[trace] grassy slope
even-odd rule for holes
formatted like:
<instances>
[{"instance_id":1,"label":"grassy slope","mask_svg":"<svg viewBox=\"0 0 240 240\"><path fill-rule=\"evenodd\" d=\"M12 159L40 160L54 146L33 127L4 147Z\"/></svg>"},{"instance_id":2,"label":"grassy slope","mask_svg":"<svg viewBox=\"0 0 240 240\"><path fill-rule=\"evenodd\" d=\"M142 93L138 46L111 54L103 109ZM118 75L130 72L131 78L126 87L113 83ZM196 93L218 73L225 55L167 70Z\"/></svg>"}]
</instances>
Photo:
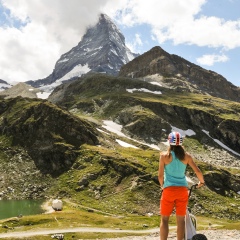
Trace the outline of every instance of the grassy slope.
<instances>
[{"instance_id":1,"label":"grassy slope","mask_svg":"<svg viewBox=\"0 0 240 240\"><path fill-rule=\"evenodd\" d=\"M83 102L86 104L95 102L99 105L101 99L105 111L97 112L103 116L113 116L122 109L129 106L136 105L136 103L147 102L156 102L166 104L166 105L181 106L192 109L197 109L208 112L221 118L239 120L240 114L240 103L235 102L213 97L209 95L204 95L186 92L180 92L154 85L138 79L118 78L99 74L94 76L84 78L78 82L70 84L66 93L67 96L62 104L66 106L70 109L75 108L79 103ZM143 88L149 89L151 91L160 91L163 93L159 95L135 91L134 93L130 93L125 90L130 89L134 89L134 88L138 89ZM104 104L108 100L110 101L106 104Z\"/></svg>"},{"instance_id":2,"label":"grassy slope","mask_svg":"<svg viewBox=\"0 0 240 240\"><path fill-rule=\"evenodd\" d=\"M84 225L119 228L142 229L143 223L151 227L157 227L159 223L158 211L160 194L159 187L156 181L158 165L158 151L147 149L135 149L123 148L115 144L115 138L122 138L112 135L102 135L101 147L85 145L81 146L79 158L75 162L71 169L52 181L52 187L46 191L46 196L61 197L64 201L64 211L47 215L25 217L17 221L0 221L4 224L18 227L22 229L41 228L69 226L79 226ZM103 119L109 118L124 108L143 102L158 102L202 110L226 119L232 119L239 120L240 104L208 96L184 93L164 94L157 96L145 93L127 93L124 88L117 94L110 91L97 96L95 88L83 96L76 96L67 104L74 113L98 124ZM190 203L192 207L198 203L202 204L201 211L196 210L200 224L204 228L209 222L213 222L224 228L239 228L234 219L228 221L229 215L237 216L239 205L239 196L235 194L226 198L205 188L195 192ZM87 115L83 112L76 109L76 105L82 102L99 102L99 98L105 102L97 111ZM192 149L192 146L197 146L197 152L208 151L195 139L189 138L185 143L186 149ZM80 189L79 182L83 176L93 175L86 187ZM205 174L209 172L209 165L205 163L196 161ZM2 144L11 148L11 140L2 136ZM0 152L2 163L7 162L8 158L4 152ZM240 170L234 169L227 169L235 175L240 174ZM154 216L150 218L145 216L148 212L153 212ZM114 217L110 215L122 215L125 220ZM85 210L89 207L96 209L92 213ZM219 171L220 166L215 166L211 171ZM8 118L14 120L14 111ZM19 106L15 109L18 113L20 108L26 106ZM76 233L74 237L81 237ZM131 140L121 139L127 142ZM91 237L87 233L86 238ZM176 221L172 220L173 226ZM192 175L190 169L188 174ZM2 227L1 231L6 231Z\"/></svg>"}]
</instances>

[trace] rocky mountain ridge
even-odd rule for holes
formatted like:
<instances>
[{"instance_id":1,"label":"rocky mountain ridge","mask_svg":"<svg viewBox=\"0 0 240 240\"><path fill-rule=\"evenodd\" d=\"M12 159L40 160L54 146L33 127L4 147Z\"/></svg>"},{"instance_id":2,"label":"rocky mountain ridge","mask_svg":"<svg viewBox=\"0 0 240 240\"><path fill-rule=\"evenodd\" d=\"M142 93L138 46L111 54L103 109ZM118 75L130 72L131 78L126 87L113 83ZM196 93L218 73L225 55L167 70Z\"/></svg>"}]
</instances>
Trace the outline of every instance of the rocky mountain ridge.
<instances>
[{"instance_id":1,"label":"rocky mountain ridge","mask_svg":"<svg viewBox=\"0 0 240 240\"><path fill-rule=\"evenodd\" d=\"M171 89L167 89L152 83L138 79L112 77L110 76L96 74L96 75L87 76L68 84L56 88L49 97L49 101L68 109L76 108L74 109L90 114L100 114L104 116L111 116L112 119L123 125L123 130L149 143L158 143L165 131L170 132L172 127L170 126L175 126L181 129L191 129L201 137L203 142L206 135L203 131L208 132L213 139L217 139L240 154L240 142L238 129L240 129L240 104L234 102L215 98L205 95L181 92ZM149 93L144 93L146 89ZM132 89L132 92L126 91Z\"/></svg>"},{"instance_id":2,"label":"rocky mountain ridge","mask_svg":"<svg viewBox=\"0 0 240 240\"><path fill-rule=\"evenodd\" d=\"M101 14L98 23L94 26L88 28L78 45L74 47L68 52L62 55L55 65L53 72L47 78L34 81L27 81L26 83L49 93L56 87L64 82L76 79L83 74L91 72L98 72L105 73L109 75L122 76L133 78L140 78L150 82L156 82L164 87L178 90L209 95L233 101L240 102L240 88L235 86L222 76L215 72L207 70L176 55L168 53L158 46L156 46L140 56L131 52L125 45L125 39L123 35L117 27L107 15Z\"/></svg>"},{"instance_id":3,"label":"rocky mountain ridge","mask_svg":"<svg viewBox=\"0 0 240 240\"><path fill-rule=\"evenodd\" d=\"M173 54L169 54L160 47L156 46L150 50L140 56L139 56L123 66L122 67L119 74L122 77L141 78L147 81L155 81L162 85L166 87L174 88L180 91L185 91L206 94L220 98L240 102L240 88L235 86L231 83L227 81L224 77L217 73L212 71L207 70L184 59L183 58Z\"/></svg>"}]
</instances>

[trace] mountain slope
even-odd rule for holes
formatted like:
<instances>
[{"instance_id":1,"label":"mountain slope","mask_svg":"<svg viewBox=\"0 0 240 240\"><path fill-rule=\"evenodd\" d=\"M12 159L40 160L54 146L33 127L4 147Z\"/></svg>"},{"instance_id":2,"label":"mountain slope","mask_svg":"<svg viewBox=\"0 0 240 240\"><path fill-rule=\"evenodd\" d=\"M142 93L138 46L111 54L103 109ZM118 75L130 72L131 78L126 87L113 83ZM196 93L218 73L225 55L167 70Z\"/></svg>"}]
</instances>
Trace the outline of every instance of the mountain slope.
<instances>
[{"instance_id":1,"label":"mountain slope","mask_svg":"<svg viewBox=\"0 0 240 240\"><path fill-rule=\"evenodd\" d=\"M194 204L193 211L198 214L222 217L226 216L225 207L229 209L229 215L231 219L239 219L240 215L229 204L230 199L239 199L238 193L240 189L239 179L240 157L239 135L238 130L240 126L239 116L240 104L238 103L200 94L179 91L172 89L168 89L152 83L138 79L133 79L108 76L101 74L92 74L58 87L50 95L49 100L67 109L77 116L99 121L104 120L101 127L100 122L97 130L104 134L100 141L101 147L84 147L83 151L89 150L89 159L79 158L70 174L80 178L76 199L82 203L89 204L95 208L108 209L117 213L130 212L145 214L150 211L157 214L159 201L157 174L158 164L158 150L152 150L157 144L161 152L167 148L164 143L169 132L173 129L180 131L185 135L184 144L186 150L190 152L204 173L207 189L196 194L190 204ZM105 126L110 120L122 130L120 134L111 131L109 126ZM188 168L187 175L193 182L197 181L193 172ZM86 166L79 176L74 169L82 168ZM222 202L213 209L209 210L214 202ZM71 190L67 190L67 186L62 182L65 191L70 194ZM201 210L196 206L195 202L201 202ZM76 189L76 183L72 180L71 187ZM231 167L235 167L236 173L231 173ZM88 165L86 161L92 164Z\"/></svg>"},{"instance_id":2,"label":"mountain slope","mask_svg":"<svg viewBox=\"0 0 240 240\"><path fill-rule=\"evenodd\" d=\"M183 129L192 129L203 143L207 135L203 132L208 132L212 138L219 140L227 146L240 154L240 142L238 129L240 129L240 103L225 100L207 95L196 94L167 89L152 83L138 79L122 78L108 76L96 74L96 75L87 76L65 85L60 86L53 91L48 100L70 109L75 109L104 118L111 118L122 124L125 131L150 143L158 143L166 130L169 132L173 126Z\"/></svg>"},{"instance_id":3,"label":"mountain slope","mask_svg":"<svg viewBox=\"0 0 240 240\"><path fill-rule=\"evenodd\" d=\"M19 97L0 101L0 160L1 190L0 195L1 199L48 198L55 198L68 199L72 202L113 214L124 215L144 215L148 214L159 215L159 198L160 192L157 175L158 169L159 150L148 143L159 143L160 151L166 150L165 141L170 130L176 126L187 135L183 142L186 150L191 152L204 174L207 186L204 190L196 190L190 203L195 214L221 218L240 219L239 208L240 174L240 166L239 155L225 149L219 145L200 128L204 127L213 136L216 132L218 123L228 123L230 130L226 132L234 139L236 135L231 132L235 124L239 124L239 115L235 113L239 108L239 104L233 102L198 94L182 93L137 79L119 78L102 74L93 74L57 87L51 95L51 99L63 108L60 108L46 101ZM107 126L109 122L113 124L112 119L115 125L122 124L122 128L116 133ZM191 169L187 168L187 177L194 182L198 181ZM221 203L212 210L211 205L217 202ZM220 126L218 131L223 131L225 127ZM194 204L201 202L201 206ZM232 122L228 122L230 116Z\"/></svg>"},{"instance_id":4,"label":"mountain slope","mask_svg":"<svg viewBox=\"0 0 240 240\"><path fill-rule=\"evenodd\" d=\"M125 45L125 38L116 26L107 15L101 14L98 22L95 26L88 28L86 34L82 38L82 39L77 46L72 48L69 52L63 54L57 62L53 71L47 78L35 81L28 81L27 83L35 87L39 87L45 85L52 85L52 88L60 84L64 81L80 76L90 71L95 72L102 72L113 75L117 75L122 65L125 64L131 60L137 55L131 52Z\"/></svg>"},{"instance_id":5,"label":"mountain slope","mask_svg":"<svg viewBox=\"0 0 240 240\"><path fill-rule=\"evenodd\" d=\"M165 86L177 89L180 91L187 91L200 93L226 99L228 100L240 102L240 88L235 86L231 83L227 81L224 77L212 71L207 70L200 67L174 54L170 54L165 51L160 47L155 47L147 52L136 58L122 67L120 71L119 76L123 76L135 78L143 78L147 81L156 81Z\"/></svg>"},{"instance_id":6,"label":"mountain slope","mask_svg":"<svg viewBox=\"0 0 240 240\"><path fill-rule=\"evenodd\" d=\"M34 159L36 165L42 172L56 175L68 169L76 159L78 155L78 150L79 146L85 143L92 144L98 144L97 134L92 125L85 121L75 117L52 104L46 101L41 100L17 97L7 100L0 101L0 117L1 115L0 127L1 133L11 138L12 144L25 148L30 156Z\"/></svg>"}]
</instances>

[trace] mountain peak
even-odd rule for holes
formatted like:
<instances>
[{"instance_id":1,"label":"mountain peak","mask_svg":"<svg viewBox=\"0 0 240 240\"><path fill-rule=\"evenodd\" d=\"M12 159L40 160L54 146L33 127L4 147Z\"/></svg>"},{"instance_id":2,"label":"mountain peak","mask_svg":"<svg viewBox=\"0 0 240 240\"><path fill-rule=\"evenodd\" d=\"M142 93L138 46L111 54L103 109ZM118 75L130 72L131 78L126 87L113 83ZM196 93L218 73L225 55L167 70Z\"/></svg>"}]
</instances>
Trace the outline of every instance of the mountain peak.
<instances>
[{"instance_id":1,"label":"mountain peak","mask_svg":"<svg viewBox=\"0 0 240 240\"><path fill-rule=\"evenodd\" d=\"M100 14L99 19L99 20L98 24L102 24L105 25L110 29L112 30L110 31L116 32L123 37L124 41L125 44L125 38L122 33L121 33L119 29L113 22L109 16L105 14Z\"/></svg>"},{"instance_id":2,"label":"mountain peak","mask_svg":"<svg viewBox=\"0 0 240 240\"><path fill-rule=\"evenodd\" d=\"M64 81L76 78L88 72L99 72L117 76L122 65L123 65L130 61L138 55L131 52L125 45L125 38L112 20L105 14L100 14L98 23L96 25L89 27L79 43L68 52L62 55L55 65L53 72L47 78L35 81L28 81L29 84L35 87L50 85L53 90L58 84L59 86Z\"/></svg>"},{"instance_id":3,"label":"mountain peak","mask_svg":"<svg viewBox=\"0 0 240 240\"><path fill-rule=\"evenodd\" d=\"M234 101L240 102L240 89L231 83L227 81L224 77L217 73L203 68L181 57L174 54L170 54L157 45L145 53L139 56L132 61L123 66L120 71L119 76L125 77L140 78L145 78L143 80L156 81L163 86L184 91L207 94L217 97L229 100Z\"/></svg>"},{"instance_id":4,"label":"mountain peak","mask_svg":"<svg viewBox=\"0 0 240 240\"><path fill-rule=\"evenodd\" d=\"M4 97L5 99L12 98L19 96L30 98L37 98L37 92L39 92L39 90L34 88L31 86L23 82L21 82L17 84L1 92L0 91L0 96Z\"/></svg>"},{"instance_id":5,"label":"mountain peak","mask_svg":"<svg viewBox=\"0 0 240 240\"><path fill-rule=\"evenodd\" d=\"M106 14L101 13L99 16L99 22L98 23L105 21L103 22L107 23L112 24L112 21L110 17Z\"/></svg>"}]
</instances>

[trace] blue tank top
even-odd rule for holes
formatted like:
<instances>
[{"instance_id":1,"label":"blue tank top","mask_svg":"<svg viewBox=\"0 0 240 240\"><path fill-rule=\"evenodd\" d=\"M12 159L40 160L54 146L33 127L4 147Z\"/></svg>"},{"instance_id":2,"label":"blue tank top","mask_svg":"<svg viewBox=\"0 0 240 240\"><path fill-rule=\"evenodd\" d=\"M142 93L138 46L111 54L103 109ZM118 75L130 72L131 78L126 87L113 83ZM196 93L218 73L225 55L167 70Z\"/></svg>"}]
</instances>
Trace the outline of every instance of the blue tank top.
<instances>
[{"instance_id":1,"label":"blue tank top","mask_svg":"<svg viewBox=\"0 0 240 240\"><path fill-rule=\"evenodd\" d=\"M163 186L164 188L172 186L188 186L185 175L186 167L187 165L181 162L176 156L173 150L172 152L171 150L172 160L169 164L165 165L164 170L164 182Z\"/></svg>"}]
</instances>

